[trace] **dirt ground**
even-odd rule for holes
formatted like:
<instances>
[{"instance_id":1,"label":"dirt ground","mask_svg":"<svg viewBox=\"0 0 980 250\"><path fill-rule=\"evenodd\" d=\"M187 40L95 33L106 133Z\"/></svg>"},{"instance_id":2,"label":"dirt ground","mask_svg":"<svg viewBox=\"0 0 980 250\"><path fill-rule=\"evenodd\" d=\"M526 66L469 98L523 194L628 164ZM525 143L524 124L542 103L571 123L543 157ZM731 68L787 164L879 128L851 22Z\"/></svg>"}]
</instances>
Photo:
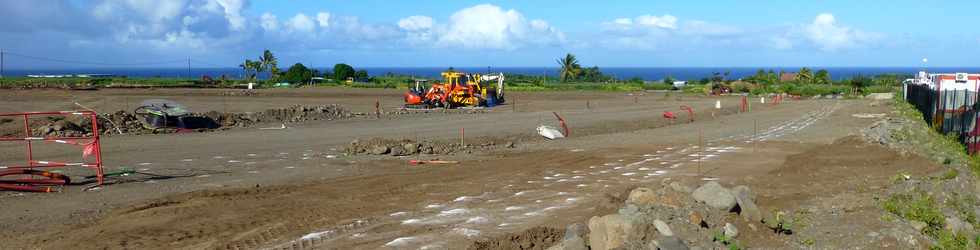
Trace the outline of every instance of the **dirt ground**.
<instances>
[{"instance_id":1,"label":"dirt ground","mask_svg":"<svg viewBox=\"0 0 980 250\"><path fill-rule=\"evenodd\" d=\"M138 174L114 179L112 184L87 192L82 184L49 194L0 192L0 241L5 249L105 249L201 249L312 248L335 249L418 248L435 249L486 248L545 249L569 223L587 221L590 216L612 213L622 205L617 195L638 186L660 185L666 178L695 184L710 176L724 183L747 184L755 188L761 206L796 210L806 204L818 210L842 200L865 200L899 171L927 172L936 170L927 161L856 142L852 135L876 120L852 117L857 113L887 113L888 105L868 100L788 100L776 106L753 101L751 113L737 113L738 97L703 97L658 93L543 92L508 94L508 104L481 113L446 113L438 112L366 116L345 120L296 123L283 130L244 128L216 132L106 137L102 143L108 172L127 167L156 176ZM386 112L399 108L401 91L329 88L317 89L263 90L252 96L233 95L235 90L185 89L69 91L43 90L11 90L0 93L0 112L74 109L74 101L100 111L130 110L142 99L161 98L178 101L194 111L248 112L292 105L340 104L355 112L372 113L377 101ZM474 144L469 152L446 155L376 156L346 156L343 149L352 141L372 138L459 141L460 128L466 129L464 139L493 138L513 143L514 147L481 148ZM799 233L825 243L838 236L818 231L825 228L875 227L879 217L856 216L875 207L863 202L854 202L835 223ZM571 138L546 142L533 132L538 124L558 125L551 112L559 112L570 124ZM801 239L748 234L748 246L784 248ZM35 151L38 159L78 160L77 152L53 146ZM0 144L0 165L23 160L23 144ZM687 114L671 125L660 116L663 111L681 112L679 106L690 105L697 111L694 123L686 123ZM409 165L411 159L458 160L458 165ZM714 110L715 101L721 101L724 109ZM84 174L82 170L65 170L69 174Z\"/></svg>"}]
</instances>

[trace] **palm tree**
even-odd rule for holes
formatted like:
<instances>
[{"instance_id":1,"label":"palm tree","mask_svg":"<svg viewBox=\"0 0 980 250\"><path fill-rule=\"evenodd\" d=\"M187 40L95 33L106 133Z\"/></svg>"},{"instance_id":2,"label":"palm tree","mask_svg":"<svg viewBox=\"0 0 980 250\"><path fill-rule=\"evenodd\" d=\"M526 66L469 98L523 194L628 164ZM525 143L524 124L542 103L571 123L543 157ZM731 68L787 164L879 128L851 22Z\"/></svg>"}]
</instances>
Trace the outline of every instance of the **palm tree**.
<instances>
[{"instance_id":1,"label":"palm tree","mask_svg":"<svg viewBox=\"0 0 980 250\"><path fill-rule=\"evenodd\" d=\"M256 74L260 71L262 67L261 62L257 61L254 61L246 59L245 63L238 65L245 71L245 75L244 77L248 80L254 80L256 76Z\"/></svg>"},{"instance_id":2,"label":"palm tree","mask_svg":"<svg viewBox=\"0 0 980 250\"><path fill-rule=\"evenodd\" d=\"M243 78L247 79L249 78L250 64L251 61L246 59L246 61L238 66L242 68L244 73Z\"/></svg>"},{"instance_id":3,"label":"palm tree","mask_svg":"<svg viewBox=\"0 0 980 250\"><path fill-rule=\"evenodd\" d=\"M796 80L801 83L810 83L813 79L813 75L812 71L808 68L807 67L802 67L797 75Z\"/></svg>"},{"instance_id":4,"label":"palm tree","mask_svg":"<svg viewBox=\"0 0 980 250\"><path fill-rule=\"evenodd\" d=\"M578 62L576 58L573 54L568 53L564 58L555 59L561 68L559 76L561 82L565 82L571 79L575 79L581 71L581 67Z\"/></svg>"},{"instance_id":5,"label":"palm tree","mask_svg":"<svg viewBox=\"0 0 980 250\"><path fill-rule=\"evenodd\" d=\"M278 70L277 65L277 60L271 51L265 50L262 55L258 60L261 65L259 71L268 71L270 75L270 78L272 78Z\"/></svg>"},{"instance_id":6,"label":"palm tree","mask_svg":"<svg viewBox=\"0 0 980 250\"><path fill-rule=\"evenodd\" d=\"M824 69L820 69L822 70L817 71L814 77L815 78L815 82L821 84L832 84L832 80L830 75L828 71Z\"/></svg>"}]
</instances>

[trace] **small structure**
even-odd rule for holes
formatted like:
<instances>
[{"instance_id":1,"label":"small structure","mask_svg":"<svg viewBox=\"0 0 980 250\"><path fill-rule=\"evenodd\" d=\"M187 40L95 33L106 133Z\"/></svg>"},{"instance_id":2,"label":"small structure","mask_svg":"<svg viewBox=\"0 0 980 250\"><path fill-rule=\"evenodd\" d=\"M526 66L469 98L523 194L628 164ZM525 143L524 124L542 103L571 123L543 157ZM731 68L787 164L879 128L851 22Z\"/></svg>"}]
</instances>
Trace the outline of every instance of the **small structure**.
<instances>
[{"instance_id":1,"label":"small structure","mask_svg":"<svg viewBox=\"0 0 980 250\"><path fill-rule=\"evenodd\" d=\"M673 87L678 88L682 88L688 83L685 81L675 81L673 82L672 83Z\"/></svg>"},{"instance_id":2,"label":"small structure","mask_svg":"<svg viewBox=\"0 0 980 250\"><path fill-rule=\"evenodd\" d=\"M780 74L779 80L783 82L795 81L797 79L798 73L794 72L784 72Z\"/></svg>"}]
</instances>

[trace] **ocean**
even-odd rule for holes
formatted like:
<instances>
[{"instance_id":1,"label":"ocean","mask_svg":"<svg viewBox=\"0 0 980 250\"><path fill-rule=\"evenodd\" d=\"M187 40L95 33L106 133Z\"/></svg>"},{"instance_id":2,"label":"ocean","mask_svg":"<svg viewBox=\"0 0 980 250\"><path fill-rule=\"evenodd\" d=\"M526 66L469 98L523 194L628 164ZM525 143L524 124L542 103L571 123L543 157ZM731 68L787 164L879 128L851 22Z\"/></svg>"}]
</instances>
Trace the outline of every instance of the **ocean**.
<instances>
[{"instance_id":1,"label":"ocean","mask_svg":"<svg viewBox=\"0 0 980 250\"><path fill-rule=\"evenodd\" d=\"M722 73L729 72L728 79L738 79L754 75L759 68L753 67L608 67L599 69L605 74L611 75L619 79L628 79L636 77L651 81L663 79L668 76L681 80L696 80L712 76L715 72ZM4 69L4 76L49 75L80 74L109 74L134 78L151 78L155 77L176 78L188 77L188 68L79 68L77 69ZM917 67L813 67L814 72L821 69L826 69L835 80L846 79L858 75L872 76L882 74L903 74L912 75L924 68ZM430 78L436 78L448 68L442 67L366 67L361 69L367 70L370 76L384 75L389 73ZM501 72L509 74L518 74L538 76L544 75L557 76L559 69L555 67L457 67L458 71L477 73L488 72ZM191 68L189 74L195 78L206 75L215 78L225 75L230 78L239 78L244 74L240 68ZM980 72L980 67L933 67L925 69L930 72L966 72L975 73ZM799 67L776 67L772 68L761 68L766 70L793 72L798 71ZM328 69L322 68L316 68L322 72Z\"/></svg>"}]
</instances>

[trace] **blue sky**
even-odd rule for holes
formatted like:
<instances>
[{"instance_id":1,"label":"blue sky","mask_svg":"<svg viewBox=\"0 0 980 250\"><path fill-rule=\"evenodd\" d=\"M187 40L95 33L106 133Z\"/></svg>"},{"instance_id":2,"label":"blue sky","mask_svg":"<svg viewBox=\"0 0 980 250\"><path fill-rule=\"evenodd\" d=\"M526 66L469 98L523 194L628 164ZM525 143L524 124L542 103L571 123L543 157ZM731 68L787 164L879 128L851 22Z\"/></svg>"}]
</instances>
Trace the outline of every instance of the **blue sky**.
<instances>
[{"instance_id":1,"label":"blue sky","mask_svg":"<svg viewBox=\"0 0 980 250\"><path fill-rule=\"evenodd\" d=\"M442 66L555 66L554 59L566 53L576 54L584 65L642 67L724 66L729 67L804 66L922 66L921 58L929 58L928 66L980 66L980 31L975 27L980 1L744 1L728 0L706 1L390 1L374 0L346 1L300 0L270 1L222 0L142 0L42 1L0 0L0 48L7 52L6 68L57 68L101 65L68 62L103 62L107 66L148 67L182 67L187 64L177 62L191 57L195 67L219 66L234 67L246 58L256 58L264 48L278 54L281 68L297 62L320 67L342 62L358 66Z\"/></svg>"}]
</instances>

